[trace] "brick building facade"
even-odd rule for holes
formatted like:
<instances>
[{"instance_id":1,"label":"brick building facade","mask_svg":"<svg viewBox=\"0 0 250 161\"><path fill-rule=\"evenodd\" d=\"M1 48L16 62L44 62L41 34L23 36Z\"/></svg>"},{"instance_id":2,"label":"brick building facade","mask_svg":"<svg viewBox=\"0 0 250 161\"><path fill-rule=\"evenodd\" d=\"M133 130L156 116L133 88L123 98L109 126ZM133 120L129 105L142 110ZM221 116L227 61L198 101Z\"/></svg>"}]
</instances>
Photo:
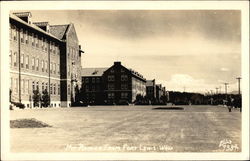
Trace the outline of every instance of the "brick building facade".
<instances>
[{"instance_id":1,"label":"brick building facade","mask_svg":"<svg viewBox=\"0 0 250 161\"><path fill-rule=\"evenodd\" d=\"M9 60L10 64L10 78L11 102L19 102L24 104L28 108L33 107L32 95L34 90L38 90L40 94L46 89L48 92L50 99L50 106L54 107L67 106L65 107L71 106L72 101L74 101L75 89L77 86L81 86L81 53L83 52L80 47L76 32L73 24L61 25L51 25L47 22L31 22L31 12L22 12L10 14L10 26L9 30L10 46Z\"/></svg>"},{"instance_id":2,"label":"brick building facade","mask_svg":"<svg viewBox=\"0 0 250 161\"><path fill-rule=\"evenodd\" d=\"M95 70L100 70L100 68L92 68L92 76L87 67L87 69L83 68L82 76L83 84L83 89L82 89L85 93L85 94L89 96L89 101L97 100L99 98L97 97L102 98L99 103L108 104L117 104L132 103L136 100L136 96L138 95L145 96L146 94L146 79L140 74L131 69L129 69L120 64L122 63L120 62L114 62L114 66L113 64L110 68L101 68L101 72L99 72L94 77ZM100 85L99 91L97 91L96 86L96 81L97 77L101 81L97 83L99 87ZM93 83L93 79L95 79L95 83ZM85 82L87 78L88 82ZM94 86L95 90L92 90ZM88 74L85 73L90 73Z\"/></svg>"},{"instance_id":3,"label":"brick building facade","mask_svg":"<svg viewBox=\"0 0 250 161\"><path fill-rule=\"evenodd\" d=\"M86 103L87 104L102 104L104 103L103 94L103 87L104 87L102 79L103 79L103 73L109 68L83 68L82 73L82 86L81 90L82 96L81 94L82 100L82 101Z\"/></svg>"}]
</instances>

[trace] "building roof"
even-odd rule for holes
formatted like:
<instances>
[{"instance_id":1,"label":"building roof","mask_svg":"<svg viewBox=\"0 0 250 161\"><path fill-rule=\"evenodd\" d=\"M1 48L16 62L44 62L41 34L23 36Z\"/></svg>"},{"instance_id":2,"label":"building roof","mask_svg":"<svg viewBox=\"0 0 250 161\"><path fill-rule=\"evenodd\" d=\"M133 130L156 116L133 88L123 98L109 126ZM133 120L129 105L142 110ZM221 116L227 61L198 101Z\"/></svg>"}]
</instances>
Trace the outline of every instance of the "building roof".
<instances>
[{"instance_id":1,"label":"building roof","mask_svg":"<svg viewBox=\"0 0 250 161\"><path fill-rule=\"evenodd\" d=\"M51 34L52 34L57 37L57 38L61 40L62 39L63 39L66 32L70 24L66 24L64 25L52 25L50 26L50 30Z\"/></svg>"},{"instance_id":2,"label":"building roof","mask_svg":"<svg viewBox=\"0 0 250 161\"><path fill-rule=\"evenodd\" d=\"M15 12L17 13L12 13L19 17L25 17L32 16L31 13L32 12Z\"/></svg>"},{"instance_id":3,"label":"building roof","mask_svg":"<svg viewBox=\"0 0 250 161\"><path fill-rule=\"evenodd\" d=\"M155 85L154 81L156 80L147 80L146 82L146 86L154 86Z\"/></svg>"},{"instance_id":4,"label":"building roof","mask_svg":"<svg viewBox=\"0 0 250 161\"><path fill-rule=\"evenodd\" d=\"M38 26L46 26L50 24L47 22L34 22L32 23Z\"/></svg>"},{"instance_id":5,"label":"building roof","mask_svg":"<svg viewBox=\"0 0 250 161\"><path fill-rule=\"evenodd\" d=\"M104 75L103 74L108 68L82 68L81 75L83 77L96 77Z\"/></svg>"},{"instance_id":6,"label":"building roof","mask_svg":"<svg viewBox=\"0 0 250 161\"><path fill-rule=\"evenodd\" d=\"M44 34L51 37L56 39L59 40L61 39L59 39L55 36L43 30L34 24L30 24L24 21L15 15L14 14L10 14L10 19L12 19L18 22L31 28Z\"/></svg>"}]
</instances>

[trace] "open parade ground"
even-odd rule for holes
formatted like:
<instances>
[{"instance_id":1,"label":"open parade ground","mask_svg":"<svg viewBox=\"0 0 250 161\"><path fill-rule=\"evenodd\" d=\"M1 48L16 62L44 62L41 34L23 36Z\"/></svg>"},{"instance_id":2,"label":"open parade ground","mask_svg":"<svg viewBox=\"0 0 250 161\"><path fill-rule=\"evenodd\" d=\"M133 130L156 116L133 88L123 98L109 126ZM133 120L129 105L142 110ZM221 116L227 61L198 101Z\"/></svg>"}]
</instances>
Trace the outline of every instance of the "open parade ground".
<instances>
[{"instance_id":1,"label":"open parade ground","mask_svg":"<svg viewBox=\"0 0 250 161\"><path fill-rule=\"evenodd\" d=\"M168 106L93 106L89 107L57 108L14 110L10 111L10 120L27 119L31 119L43 122L49 125L49 127L37 128L10 128L11 150L13 152L223 152L221 151L236 152L241 151L241 112L237 109L233 109L230 113L226 107L218 106L177 106L183 108L164 109Z\"/></svg>"}]
</instances>

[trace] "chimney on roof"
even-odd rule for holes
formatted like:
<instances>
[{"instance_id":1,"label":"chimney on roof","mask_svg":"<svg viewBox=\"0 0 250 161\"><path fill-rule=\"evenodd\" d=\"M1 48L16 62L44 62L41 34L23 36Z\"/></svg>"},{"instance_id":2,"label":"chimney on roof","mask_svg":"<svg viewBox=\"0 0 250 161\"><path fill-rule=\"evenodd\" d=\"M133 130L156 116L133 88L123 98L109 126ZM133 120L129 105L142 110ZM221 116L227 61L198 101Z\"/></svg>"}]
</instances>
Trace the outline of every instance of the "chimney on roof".
<instances>
[{"instance_id":1,"label":"chimney on roof","mask_svg":"<svg viewBox=\"0 0 250 161\"><path fill-rule=\"evenodd\" d=\"M24 21L30 24L31 24L31 16L32 18L31 12L15 12L17 13L12 13Z\"/></svg>"},{"instance_id":2,"label":"chimney on roof","mask_svg":"<svg viewBox=\"0 0 250 161\"><path fill-rule=\"evenodd\" d=\"M50 31L50 26L48 22L33 22L33 24L34 24L43 30L49 33Z\"/></svg>"},{"instance_id":3,"label":"chimney on roof","mask_svg":"<svg viewBox=\"0 0 250 161\"><path fill-rule=\"evenodd\" d=\"M114 65L121 65L121 62L114 62Z\"/></svg>"}]
</instances>

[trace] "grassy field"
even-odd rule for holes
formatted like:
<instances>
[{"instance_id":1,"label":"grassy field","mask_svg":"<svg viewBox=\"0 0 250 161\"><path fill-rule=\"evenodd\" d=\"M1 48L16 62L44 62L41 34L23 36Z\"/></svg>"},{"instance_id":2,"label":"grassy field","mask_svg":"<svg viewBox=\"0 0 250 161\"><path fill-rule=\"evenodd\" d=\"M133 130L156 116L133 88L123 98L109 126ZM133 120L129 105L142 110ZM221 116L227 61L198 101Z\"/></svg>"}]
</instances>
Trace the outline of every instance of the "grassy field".
<instances>
[{"instance_id":1,"label":"grassy field","mask_svg":"<svg viewBox=\"0 0 250 161\"><path fill-rule=\"evenodd\" d=\"M36 109L18 110L11 111L11 120L21 119L23 118L30 119L32 118L45 123L53 127L37 128L11 128L11 152L76 152L80 151L87 152L216 152L225 151L220 145L221 141L225 139L230 140L230 145L236 145L240 148L232 151L241 151L241 114L238 109L234 109L229 113L226 107L210 106L181 106L184 110L166 110L159 108L164 106L92 106L94 107L64 108Z\"/></svg>"}]
</instances>

